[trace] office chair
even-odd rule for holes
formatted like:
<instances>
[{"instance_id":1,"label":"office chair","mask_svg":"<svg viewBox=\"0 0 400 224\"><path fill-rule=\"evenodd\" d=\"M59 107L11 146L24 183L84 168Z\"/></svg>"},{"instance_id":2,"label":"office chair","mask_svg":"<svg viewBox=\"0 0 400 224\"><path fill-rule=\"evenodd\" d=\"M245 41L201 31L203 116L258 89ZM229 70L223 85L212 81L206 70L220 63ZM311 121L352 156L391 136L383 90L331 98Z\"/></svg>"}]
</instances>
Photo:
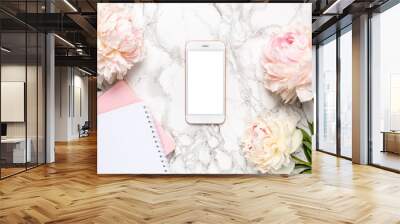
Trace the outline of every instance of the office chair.
<instances>
[{"instance_id":1,"label":"office chair","mask_svg":"<svg viewBox=\"0 0 400 224\"><path fill-rule=\"evenodd\" d=\"M90 127L89 121L85 121L85 123L81 126L83 127L79 127L79 125L78 124L79 134L79 138L82 137L87 137L89 135L89 131Z\"/></svg>"}]
</instances>

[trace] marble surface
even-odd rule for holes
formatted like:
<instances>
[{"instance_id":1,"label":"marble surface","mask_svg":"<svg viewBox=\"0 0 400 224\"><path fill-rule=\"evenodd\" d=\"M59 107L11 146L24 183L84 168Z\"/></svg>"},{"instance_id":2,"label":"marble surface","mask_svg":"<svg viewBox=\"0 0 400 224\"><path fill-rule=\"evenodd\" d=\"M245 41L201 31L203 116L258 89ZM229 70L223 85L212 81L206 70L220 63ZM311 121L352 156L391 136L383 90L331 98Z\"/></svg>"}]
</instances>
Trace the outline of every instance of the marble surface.
<instances>
[{"instance_id":1,"label":"marble surface","mask_svg":"<svg viewBox=\"0 0 400 224\"><path fill-rule=\"evenodd\" d=\"M267 4L263 3L241 4L140 4L128 4L134 8L135 17L144 29L145 49L145 59L129 71L126 80L140 98L145 100L155 117L176 141L176 149L169 159L171 173L257 173L256 169L246 161L241 150L241 139L246 128L255 117L264 111L272 111L282 107L288 107L301 118L298 126L304 126L306 113L312 120L312 101L306 105L282 105L279 98L266 90L263 86L263 71L260 65L260 58L261 52L270 33L282 26L299 23L311 24L311 4ZM184 68L185 42L191 40L218 40L225 42L227 50L227 77L226 122L221 125L188 125L185 120L185 74Z\"/></svg>"}]
</instances>

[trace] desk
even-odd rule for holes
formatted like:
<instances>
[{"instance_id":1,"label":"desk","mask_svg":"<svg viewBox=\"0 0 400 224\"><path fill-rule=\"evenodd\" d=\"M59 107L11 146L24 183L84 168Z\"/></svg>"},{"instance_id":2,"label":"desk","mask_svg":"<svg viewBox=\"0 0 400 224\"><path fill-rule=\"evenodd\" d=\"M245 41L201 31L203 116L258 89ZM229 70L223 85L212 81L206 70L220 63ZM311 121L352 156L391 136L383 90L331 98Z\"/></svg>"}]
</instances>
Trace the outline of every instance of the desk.
<instances>
[{"instance_id":1,"label":"desk","mask_svg":"<svg viewBox=\"0 0 400 224\"><path fill-rule=\"evenodd\" d=\"M381 152L390 152L398 154L400 154L400 132L384 131L380 133L383 133L383 151Z\"/></svg>"},{"instance_id":2,"label":"desk","mask_svg":"<svg viewBox=\"0 0 400 224\"><path fill-rule=\"evenodd\" d=\"M20 163L31 162L31 146L32 142L30 138L26 138L28 143L25 152L25 138L4 138L6 139L1 139L2 150L2 157L6 159L7 162L14 163ZM8 154L12 154L12 156L8 156ZM9 157L10 158L5 158L5 157ZM3 155L4 153L5 155L4 157Z\"/></svg>"}]
</instances>

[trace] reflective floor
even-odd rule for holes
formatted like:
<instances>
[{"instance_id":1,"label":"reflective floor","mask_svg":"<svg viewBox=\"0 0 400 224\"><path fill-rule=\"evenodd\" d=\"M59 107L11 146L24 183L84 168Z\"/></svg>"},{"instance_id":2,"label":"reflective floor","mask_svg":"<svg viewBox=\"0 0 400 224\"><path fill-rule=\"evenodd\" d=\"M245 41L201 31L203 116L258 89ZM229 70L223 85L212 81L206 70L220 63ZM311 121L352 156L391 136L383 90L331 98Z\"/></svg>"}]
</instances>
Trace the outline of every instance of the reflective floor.
<instances>
[{"instance_id":1,"label":"reflective floor","mask_svg":"<svg viewBox=\"0 0 400 224\"><path fill-rule=\"evenodd\" d=\"M373 155L373 164L375 164L393 169L398 170L400 171L400 155L395 153L387 152L375 151Z\"/></svg>"}]
</instances>

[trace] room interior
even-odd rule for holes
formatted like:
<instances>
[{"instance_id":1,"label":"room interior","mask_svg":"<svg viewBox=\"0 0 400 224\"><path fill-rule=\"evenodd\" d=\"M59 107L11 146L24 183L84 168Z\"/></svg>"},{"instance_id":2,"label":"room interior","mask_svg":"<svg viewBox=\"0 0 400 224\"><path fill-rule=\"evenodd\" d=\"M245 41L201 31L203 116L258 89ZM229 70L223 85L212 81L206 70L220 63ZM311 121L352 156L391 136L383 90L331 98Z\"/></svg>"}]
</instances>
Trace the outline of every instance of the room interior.
<instances>
[{"instance_id":1,"label":"room interior","mask_svg":"<svg viewBox=\"0 0 400 224\"><path fill-rule=\"evenodd\" d=\"M366 111L366 138L370 142L368 154L365 158L368 164L393 171L399 171L400 157L398 151L399 146L398 135L398 103L396 99L398 92L398 83L397 79L398 67L393 56L397 50L398 45L392 44L398 34L393 28L394 24L398 19L399 5L394 5L393 7L370 12L370 40L366 45L370 57L367 61L370 81L364 85L368 96L365 102L367 104ZM318 87L317 97L319 101L317 108L318 131L317 144L317 149L324 152L354 161L353 156L358 154L352 150L352 124L354 113L352 109L354 97L352 90L354 80L351 76L355 71L351 64L352 56L354 61L354 54L352 55L354 40L352 36L352 25L343 18L342 29L332 32L325 38L319 39L316 48Z\"/></svg>"},{"instance_id":2,"label":"room interior","mask_svg":"<svg viewBox=\"0 0 400 224\"><path fill-rule=\"evenodd\" d=\"M2 45L7 46L9 50L1 50L1 124L2 128L1 153L1 177L6 177L37 166L45 162L45 119L44 112L45 84L44 65L45 61L44 54L44 35L32 30L27 30L27 32L9 32L1 34L1 41Z\"/></svg>"},{"instance_id":3,"label":"room interior","mask_svg":"<svg viewBox=\"0 0 400 224\"><path fill-rule=\"evenodd\" d=\"M44 28L31 24L40 22L42 18L28 18L28 14L35 15L46 12L46 1L2 1L0 5L1 32L0 36L1 50L0 60L1 64L0 78L1 82L1 129L2 143L0 147L0 180L55 160L54 155L47 150L56 141L70 141L87 135L89 131L95 132L96 102L92 102L96 95L96 81L88 67L91 63L83 62L84 66L68 66L72 64L63 58L65 54L70 56L77 55L88 58L88 47L83 51L85 40L74 44L81 46L80 51L69 52L72 44L57 34L53 39L54 43L49 53L50 46ZM53 131L48 130L49 123L48 107L52 104L48 95L48 73L54 69L57 74L54 83L54 112L49 113L55 118ZM58 54L64 60L58 60L56 65L49 62L49 55ZM54 137L49 145L49 133L53 133ZM57 8L58 11L64 8ZM29 25L26 21L31 21ZM51 7L55 8L52 3Z\"/></svg>"},{"instance_id":4,"label":"room interior","mask_svg":"<svg viewBox=\"0 0 400 224\"><path fill-rule=\"evenodd\" d=\"M381 166L388 167L392 169L399 170L400 158L400 137L399 133L400 127L399 113L400 109L397 97L400 92L399 86L400 84L400 68L394 56L399 49L398 45L389 44L399 37L399 33L392 29L394 22L399 20L400 16L398 12L400 8L398 4L392 8L372 18L371 23L373 31L372 38L371 49L374 53L371 58L372 62L372 84L371 88L372 94L371 106L372 110L371 116L372 126L372 163Z\"/></svg>"},{"instance_id":5,"label":"room interior","mask_svg":"<svg viewBox=\"0 0 400 224\"><path fill-rule=\"evenodd\" d=\"M104 89L97 85L96 68L96 39L97 3L121 1L79 0L2 0L0 4L0 99L1 103L0 186L0 223L91 222L105 223L120 222L155 223L254 223L399 223L400 202L394 199L399 197L400 149L400 102L396 97L400 92L400 67L398 60L400 32L395 28L400 20L400 3L396 0L299 0L294 3L312 3L313 82L315 106L313 110L315 120L312 153L312 173L295 176L225 175L172 175L168 176L130 175L97 175L97 97ZM129 80L133 83L140 82L139 78ZM288 3L280 0L268 3Z\"/></svg>"}]
</instances>

